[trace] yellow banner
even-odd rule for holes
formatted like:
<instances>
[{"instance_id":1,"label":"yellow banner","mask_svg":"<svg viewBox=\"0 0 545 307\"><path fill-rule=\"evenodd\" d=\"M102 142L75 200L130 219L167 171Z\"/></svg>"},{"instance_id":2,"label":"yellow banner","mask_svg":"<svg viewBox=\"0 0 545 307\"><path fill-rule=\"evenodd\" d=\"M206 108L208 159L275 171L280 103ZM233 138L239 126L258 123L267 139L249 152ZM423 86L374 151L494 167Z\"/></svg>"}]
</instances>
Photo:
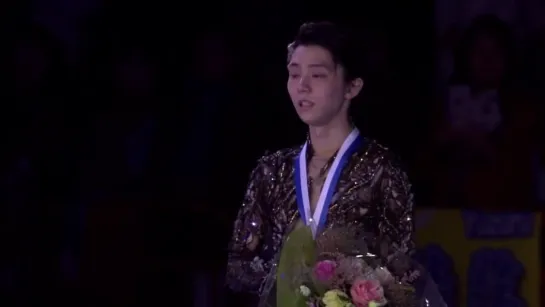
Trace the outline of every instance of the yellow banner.
<instances>
[{"instance_id":1,"label":"yellow banner","mask_svg":"<svg viewBox=\"0 0 545 307\"><path fill-rule=\"evenodd\" d=\"M493 214L489 216L473 214L467 214L461 210L426 210L419 210L416 215L416 239L419 249L436 244L452 259L455 276L451 277L457 281L457 296L460 306L467 306L468 290L468 270L471 264L472 254L484 248L501 249L510 250L515 257L524 267L524 273L521 284L521 288L518 294L526 302L528 307L540 307L540 279L541 275L540 238L541 231L540 222L540 214L527 214L522 218L515 213L510 216L504 214L499 217ZM502 220L509 220L505 224Z\"/></svg>"}]
</instances>

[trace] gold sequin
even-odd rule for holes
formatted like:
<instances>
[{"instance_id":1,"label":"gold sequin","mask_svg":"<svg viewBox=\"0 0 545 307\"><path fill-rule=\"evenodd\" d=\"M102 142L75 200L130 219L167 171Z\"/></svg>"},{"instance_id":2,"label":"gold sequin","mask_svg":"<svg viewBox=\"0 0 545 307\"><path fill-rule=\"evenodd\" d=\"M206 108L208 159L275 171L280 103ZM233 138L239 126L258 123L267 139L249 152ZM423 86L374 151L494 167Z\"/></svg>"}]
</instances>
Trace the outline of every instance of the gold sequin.
<instances>
[{"instance_id":1,"label":"gold sequin","mask_svg":"<svg viewBox=\"0 0 545 307\"><path fill-rule=\"evenodd\" d=\"M294 162L302 147L279 150L261 158L252 173L244 200L234 225L233 237L229 245L227 276L227 283L233 290L258 293L261 285L270 268L276 265L275 258L280 249L285 234L294 221L299 218L294 181ZM334 202L329 209L325 227L330 228L353 224L360 224L365 233L373 233L389 240L388 258L397 253L409 253L415 248L412 240L413 228L412 220L413 208L413 201L407 176L401 169L390 151L374 141L366 140L365 145L350 158L349 162L344 168L334 196ZM248 238L253 242L259 242L259 246L249 246Z\"/></svg>"}]
</instances>

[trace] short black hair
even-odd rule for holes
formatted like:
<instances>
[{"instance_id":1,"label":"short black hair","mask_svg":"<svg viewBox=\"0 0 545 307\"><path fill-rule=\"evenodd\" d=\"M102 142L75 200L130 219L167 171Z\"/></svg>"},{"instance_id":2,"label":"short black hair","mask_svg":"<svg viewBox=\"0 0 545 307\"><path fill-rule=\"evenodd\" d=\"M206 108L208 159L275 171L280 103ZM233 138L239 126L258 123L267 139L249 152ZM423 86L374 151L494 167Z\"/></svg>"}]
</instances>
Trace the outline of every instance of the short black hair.
<instances>
[{"instance_id":1,"label":"short black hair","mask_svg":"<svg viewBox=\"0 0 545 307\"><path fill-rule=\"evenodd\" d=\"M354 36L348 28L339 26L330 22L325 21L321 22L309 22L301 25L293 42L288 45L288 63L295 49L300 46L319 46L327 50L331 53L334 62L339 65L343 66L345 73L345 81L351 81L355 79L364 77L363 56L363 52L360 51L360 47Z\"/></svg>"},{"instance_id":2,"label":"short black hair","mask_svg":"<svg viewBox=\"0 0 545 307\"><path fill-rule=\"evenodd\" d=\"M473 20L471 24L464 34L456 50L454 50L454 71L450 81L453 83L465 83L469 82L470 66L469 61L471 53L478 41L484 37L492 38L501 50L507 65L506 78L512 77L514 67L515 49L515 45L513 35L509 25L495 15L486 15L479 16Z\"/></svg>"}]
</instances>

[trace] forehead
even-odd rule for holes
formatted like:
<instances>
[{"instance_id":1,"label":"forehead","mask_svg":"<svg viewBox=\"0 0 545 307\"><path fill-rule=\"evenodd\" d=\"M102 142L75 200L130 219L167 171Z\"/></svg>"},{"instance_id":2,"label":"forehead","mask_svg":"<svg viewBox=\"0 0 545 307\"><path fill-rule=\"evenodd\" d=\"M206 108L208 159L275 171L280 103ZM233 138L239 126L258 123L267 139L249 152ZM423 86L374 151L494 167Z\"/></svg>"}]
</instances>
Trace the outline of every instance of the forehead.
<instances>
[{"instance_id":1,"label":"forehead","mask_svg":"<svg viewBox=\"0 0 545 307\"><path fill-rule=\"evenodd\" d=\"M298 46L293 52L290 59L288 66L325 66L330 68L334 68L334 62L331 53L326 49L322 47L318 46L310 45L312 46Z\"/></svg>"}]
</instances>

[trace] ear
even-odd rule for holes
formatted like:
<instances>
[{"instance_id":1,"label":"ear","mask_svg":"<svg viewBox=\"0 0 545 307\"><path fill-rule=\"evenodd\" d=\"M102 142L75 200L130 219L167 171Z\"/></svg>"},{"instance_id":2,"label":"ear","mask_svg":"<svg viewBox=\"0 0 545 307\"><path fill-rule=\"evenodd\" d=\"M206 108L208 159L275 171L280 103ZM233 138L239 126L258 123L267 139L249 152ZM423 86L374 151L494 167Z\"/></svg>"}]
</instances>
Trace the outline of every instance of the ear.
<instances>
[{"instance_id":1,"label":"ear","mask_svg":"<svg viewBox=\"0 0 545 307\"><path fill-rule=\"evenodd\" d=\"M346 91L344 96L345 100L351 100L357 96L360 92L362 89L364 84L363 79L359 78L357 78L353 80L347 85Z\"/></svg>"}]
</instances>

